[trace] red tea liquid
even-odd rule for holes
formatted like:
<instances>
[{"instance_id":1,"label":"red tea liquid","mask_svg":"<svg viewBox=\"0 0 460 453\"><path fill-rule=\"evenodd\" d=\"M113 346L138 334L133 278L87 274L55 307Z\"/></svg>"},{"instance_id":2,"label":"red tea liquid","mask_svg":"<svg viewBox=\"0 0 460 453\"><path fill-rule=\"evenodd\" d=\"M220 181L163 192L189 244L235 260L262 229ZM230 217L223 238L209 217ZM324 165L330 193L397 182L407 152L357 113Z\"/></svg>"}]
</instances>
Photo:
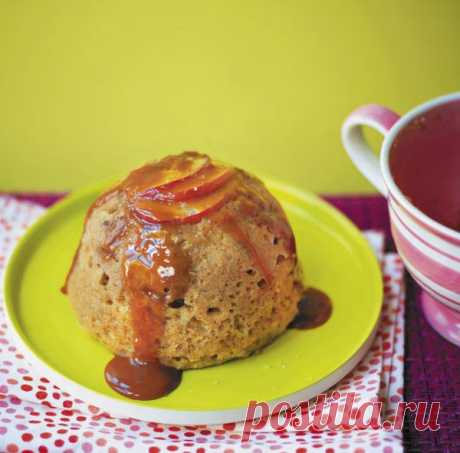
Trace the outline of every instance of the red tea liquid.
<instances>
[{"instance_id":1,"label":"red tea liquid","mask_svg":"<svg viewBox=\"0 0 460 453\"><path fill-rule=\"evenodd\" d=\"M411 121L398 135L392 145L390 153L390 169L396 184L411 203L431 218L452 229L460 232L460 101L456 101L435 108Z\"/></svg>"}]
</instances>

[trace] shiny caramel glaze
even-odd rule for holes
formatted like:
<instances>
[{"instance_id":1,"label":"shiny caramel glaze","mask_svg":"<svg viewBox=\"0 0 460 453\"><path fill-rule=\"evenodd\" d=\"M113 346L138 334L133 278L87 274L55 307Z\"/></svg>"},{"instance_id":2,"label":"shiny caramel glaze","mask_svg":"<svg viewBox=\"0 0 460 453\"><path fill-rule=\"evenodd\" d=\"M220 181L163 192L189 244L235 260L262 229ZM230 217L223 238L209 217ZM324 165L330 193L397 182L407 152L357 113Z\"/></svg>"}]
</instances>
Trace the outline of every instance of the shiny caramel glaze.
<instances>
[{"instance_id":1,"label":"shiny caramel glaze","mask_svg":"<svg viewBox=\"0 0 460 453\"><path fill-rule=\"evenodd\" d=\"M137 358L146 361L156 360L156 352L159 346L164 327L164 316L166 304L183 297L188 287L189 281L189 259L179 246L171 240L170 231L157 224L137 224L133 242L128 245L125 261L125 285L129 298L134 334L134 349Z\"/></svg>"}]
</instances>

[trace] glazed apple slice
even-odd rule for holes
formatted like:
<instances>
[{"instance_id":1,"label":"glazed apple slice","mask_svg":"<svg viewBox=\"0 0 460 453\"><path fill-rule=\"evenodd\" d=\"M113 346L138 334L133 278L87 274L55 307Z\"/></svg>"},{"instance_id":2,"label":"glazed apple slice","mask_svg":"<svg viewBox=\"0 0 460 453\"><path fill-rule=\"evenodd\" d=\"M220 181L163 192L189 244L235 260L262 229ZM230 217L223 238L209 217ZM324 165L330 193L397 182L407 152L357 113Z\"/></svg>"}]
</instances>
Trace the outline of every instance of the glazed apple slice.
<instances>
[{"instance_id":1,"label":"glazed apple slice","mask_svg":"<svg viewBox=\"0 0 460 453\"><path fill-rule=\"evenodd\" d=\"M125 190L130 197L148 192L148 191L157 187L169 187L173 184L187 179L199 172L211 163L209 157L190 151L177 156L170 156L158 162L145 165L131 172L123 184Z\"/></svg>"},{"instance_id":2,"label":"glazed apple slice","mask_svg":"<svg viewBox=\"0 0 460 453\"><path fill-rule=\"evenodd\" d=\"M226 184L219 189L211 193L189 202L163 201L144 198L139 198L135 200L132 206L133 214L139 219L144 222L155 224L162 223L194 223L199 221L205 216L219 209L235 192L234 184Z\"/></svg>"},{"instance_id":3,"label":"glazed apple slice","mask_svg":"<svg viewBox=\"0 0 460 453\"><path fill-rule=\"evenodd\" d=\"M163 200L184 201L198 198L211 193L217 190L227 183L235 173L234 169L230 167L218 166L211 164L196 173L192 176L168 185L168 187L163 186L151 189L143 193L141 196L155 200Z\"/></svg>"}]
</instances>

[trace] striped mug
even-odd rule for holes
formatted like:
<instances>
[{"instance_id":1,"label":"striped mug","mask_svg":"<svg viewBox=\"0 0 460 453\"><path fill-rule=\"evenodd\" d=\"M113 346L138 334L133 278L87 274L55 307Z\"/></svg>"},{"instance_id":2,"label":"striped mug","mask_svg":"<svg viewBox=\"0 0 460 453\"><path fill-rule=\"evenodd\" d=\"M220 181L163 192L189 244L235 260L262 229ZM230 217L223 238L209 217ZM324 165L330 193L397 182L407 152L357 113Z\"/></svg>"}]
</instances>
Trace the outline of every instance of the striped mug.
<instances>
[{"instance_id":1,"label":"striped mug","mask_svg":"<svg viewBox=\"0 0 460 453\"><path fill-rule=\"evenodd\" d=\"M374 104L363 106L352 112L346 119L342 127L342 142L354 164L388 200L392 234L398 251L408 271L423 289L422 304L426 318L439 334L460 347L460 124L460 93L454 93L422 104L401 117L385 107ZM368 126L380 132L384 137L379 159L371 150L363 135L362 126ZM405 172L416 196L412 197L404 189L400 177ZM432 180L424 177L422 164L425 158L430 172L434 175ZM452 217L452 212L456 216L453 226L441 220L443 215ZM421 207L420 203L432 203L432 210ZM442 153L447 151L454 164L448 165L447 155ZM398 153L409 153L399 158ZM456 170L458 177L451 177ZM431 153L425 156L425 149ZM417 196L422 197L418 204Z\"/></svg>"}]
</instances>

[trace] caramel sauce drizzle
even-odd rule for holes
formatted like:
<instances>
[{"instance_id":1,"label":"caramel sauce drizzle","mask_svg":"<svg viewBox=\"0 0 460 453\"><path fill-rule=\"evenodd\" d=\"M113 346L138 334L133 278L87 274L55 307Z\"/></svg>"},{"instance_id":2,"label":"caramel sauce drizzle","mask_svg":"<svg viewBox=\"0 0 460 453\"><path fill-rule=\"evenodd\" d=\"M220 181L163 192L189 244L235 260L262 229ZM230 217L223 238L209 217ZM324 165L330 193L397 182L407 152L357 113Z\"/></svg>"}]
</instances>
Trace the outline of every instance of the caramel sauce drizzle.
<instances>
[{"instance_id":1,"label":"caramel sauce drizzle","mask_svg":"<svg viewBox=\"0 0 460 453\"><path fill-rule=\"evenodd\" d=\"M166 304L184 296L189 284L189 257L183 250L172 241L170 232L159 225L138 225L135 237L135 242L128 246L125 263L125 284L130 298L132 322L135 335L134 342L135 357L145 361L156 361L156 354L159 348L164 328L164 316Z\"/></svg>"},{"instance_id":2,"label":"caramel sauce drizzle","mask_svg":"<svg viewBox=\"0 0 460 453\"><path fill-rule=\"evenodd\" d=\"M317 328L327 322L332 313L332 304L328 295L322 291L311 287L305 290L298 304L298 313L292 322L290 323L289 328L301 329L302 330Z\"/></svg>"}]
</instances>

